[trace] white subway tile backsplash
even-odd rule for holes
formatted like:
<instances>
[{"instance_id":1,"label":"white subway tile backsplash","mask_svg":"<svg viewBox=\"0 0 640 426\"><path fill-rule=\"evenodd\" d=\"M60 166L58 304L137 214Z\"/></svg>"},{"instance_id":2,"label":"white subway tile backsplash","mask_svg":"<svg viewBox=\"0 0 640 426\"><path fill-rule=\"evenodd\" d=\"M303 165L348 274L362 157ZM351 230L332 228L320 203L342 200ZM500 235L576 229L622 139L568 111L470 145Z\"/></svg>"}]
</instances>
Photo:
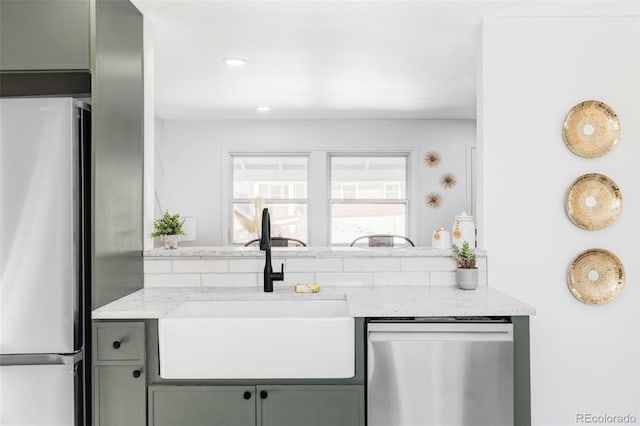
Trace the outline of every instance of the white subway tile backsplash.
<instances>
[{"instance_id":1,"label":"white subway tile backsplash","mask_svg":"<svg viewBox=\"0 0 640 426\"><path fill-rule=\"evenodd\" d=\"M262 271L263 271L265 263L264 259L229 259L229 272L252 272L256 273Z\"/></svg>"},{"instance_id":2,"label":"white subway tile backsplash","mask_svg":"<svg viewBox=\"0 0 640 426\"><path fill-rule=\"evenodd\" d=\"M173 260L173 273L188 273L192 272L197 273L203 273L228 272L228 260L210 259L189 259L187 260Z\"/></svg>"},{"instance_id":3,"label":"white subway tile backsplash","mask_svg":"<svg viewBox=\"0 0 640 426\"><path fill-rule=\"evenodd\" d=\"M294 286L298 283L314 283L316 278L314 272L300 273L288 273L285 269L284 281L274 281L274 286ZM263 280L263 274L259 274L258 282L258 286L261 287L264 285ZM275 271L275 265L274 268Z\"/></svg>"},{"instance_id":4,"label":"white subway tile backsplash","mask_svg":"<svg viewBox=\"0 0 640 426\"><path fill-rule=\"evenodd\" d=\"M407 286L405 285L414 286L429 286L429 273L425 271L423 272L373 272L373 286L389 286L398 285Z\"/></svg>"},{"instance_id":5,"label":"white subway tile backsplash","mask_svg":"<svg viewBox=\"0 0 640 426\"><path fill-rule=\"evenodd\" d=\"M375 258L343 258L344 266L344 272L365 272L388 271L400 271L400 258L385 258L377 257Z\"/></svg>"},{"instance_id":6,"label":"white subway tile backsplash","mask_svg":"<svg viewBox=\"0 0 640 426\"><path fill-rule=\"evenodd\" d=\"M335 258L313 259L301 258L299 259L291 258L287 259L286 266L287 271L294 272L341 272L343 267L343 262L342 258Z\"/></svg>"},{"instance_id":7,"label":"white subway tile backsplash","mask_svg":"<svg viewBox=\"0 0 640 426\"><path fill-rule=\"evenodd\" d=\"M202 274L202 287L256 287L258 283L258 273L216 273L214 274Z\"/></svg>"},{"instance_id":8,"label":"white subway tile backsplash","mask_svg":"<svg viewBox=\"0 0 640 426\"><path fill-rule=\"evenodd\" d=\"M321 286L367 286L420 285L451 286L455 285L455 263L450 256L432 257L333 257L315 258L304 257L276 258L272 259L273 271L280 271L280 263L285 263L285 282L274 282L274 286L292 286L300 282L316 282ZM240 286L247 287L262 286L262 274L265 264L264 258L186 258L172 257L144 259L145 287L209 287ZM476 259L479 270L479 286L487 288L487 257L483 256Z\"/></svg>"},{"instance_id":9,"label":"white subway tile backsplash","mask_svg":"<svg viewBox=\"0 0 640 426\"><path fill-rule=\"evenodd\" d=\"M431 258L425 257L419 258L401 258L401 271L452 271L456 269L456 263L451 257L443 257Z\"/></svg>"},{"instance_id":10,"label":"white subway tile backsplash","mask_svg":"<svg viewBox=\"0 0 640 426\"><path fill-rule=\"evenodd\" d=\"M172 273L172 260L148 260L144 259L143 262L143 269L144 273Z\"/></svg>"},{"instance_id":11,"label":"white subway tile backsplash","mask_svg":"<svg viewBox=\"0 0 640 426\"><path fill-rule=\"evenodd\" d=\"M180 274L174 273L172 274L144 274L144 287L201 287L201 274Z\"/></svg>"},{"instance_id":12,"label":"white subway tile backsplash","mask_svg":"<svg viewBox=\"0 0 640 426\"><path fill-rule=\"evenodd\" d=\"M320 285L320 289L323 286L372 286L372 273L330 273L326 272L324 273L316 273L316 282Z\"/></svg>"},{"instance_id":13,"label":"white subway tile backsplash","mask_svg":"<svg viewBox=\"0 0 640 426\"><path fill-rule=\"evenodd\" d=\"M229 272L263 272L265 265L265 258L258 259L229 259ZM272 266L274 271L280 271L280 265L284 263L285 265L285 273L287 270L287 266L286 262L284 258L272 258Z\"/></svg>"},{"instance_id":14,"label":"white subway tile backsplash","mask_svg":"<svg viewBox=\"0 0 640 426\"><path fill-rule=\"evenodd\" d=\"M456 284L455 276L455 272L433 271L430 274L430 285L435 286L455 286Z\"/></svg>"}]
</instances>

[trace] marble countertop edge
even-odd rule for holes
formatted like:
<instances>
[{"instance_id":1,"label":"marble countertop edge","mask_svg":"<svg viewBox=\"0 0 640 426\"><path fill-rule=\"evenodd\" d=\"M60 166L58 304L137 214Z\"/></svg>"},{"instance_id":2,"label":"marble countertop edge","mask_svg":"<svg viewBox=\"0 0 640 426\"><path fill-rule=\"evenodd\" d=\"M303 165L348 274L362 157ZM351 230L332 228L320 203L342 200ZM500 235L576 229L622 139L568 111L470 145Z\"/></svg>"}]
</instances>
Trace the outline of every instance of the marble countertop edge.
<instances>
[{"instance_id":1,"label":"marble countertop edge","mask_svg":"<svg viewBox=\"0 0 640 426\"><path fill-rule=\"evenodd\" d=\"M439 249L428 247L402 248L367 248L345 247L274 247L271 252L278 257L315 257L319 258L326 257L452 257L452 249ZM265 255L256 247L180 247L176 249L156 248L142 252L145 258L161 258L210 257L249 258L260 258ZM476 249L476 254L481 257L486 256L486 250Z\"/></svg>"},{"instance_id":2,"label":"marble countertop edge","mask_svg":"<svg viewBox=\"0 0 640 426\"><path fill-rule=\"evenodd\" d=\"M454 287L421 287L395 286L368 288L356 287L343 287L325 288L315 294L298 294L293 291L293 287L284 286L278 288L272 293L264 293L261 289L225 287L215 288L148 288L139 290L129 295L96 309L92 313L92 318L98 320L121 319L157 319L186 301L231 300L347 300L352 317L371 317L506 316L531 316L536 314L534 308L497 290L486 288L469 291L461 290Z\"/></svg>"}]
</instances>

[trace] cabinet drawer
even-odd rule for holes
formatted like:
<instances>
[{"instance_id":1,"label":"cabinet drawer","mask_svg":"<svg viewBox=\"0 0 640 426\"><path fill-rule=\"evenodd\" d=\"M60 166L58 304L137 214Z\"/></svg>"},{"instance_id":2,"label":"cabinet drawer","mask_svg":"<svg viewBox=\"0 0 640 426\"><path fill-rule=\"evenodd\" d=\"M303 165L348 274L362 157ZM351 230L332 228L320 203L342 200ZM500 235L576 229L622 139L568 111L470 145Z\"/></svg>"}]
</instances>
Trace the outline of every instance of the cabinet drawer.
<instances>
[{"instance_id":1,"label":"cabinet drawer","mask_svg":"<svg viewBox=\"0 0 640 426\"><path fill-rule=\"evenodd\" d=\"M144 362L145 334L144 327L144 323L97 323L94 330L96 344L95 346L96 362L111 361Z\"/></svg>"}]
</instances>

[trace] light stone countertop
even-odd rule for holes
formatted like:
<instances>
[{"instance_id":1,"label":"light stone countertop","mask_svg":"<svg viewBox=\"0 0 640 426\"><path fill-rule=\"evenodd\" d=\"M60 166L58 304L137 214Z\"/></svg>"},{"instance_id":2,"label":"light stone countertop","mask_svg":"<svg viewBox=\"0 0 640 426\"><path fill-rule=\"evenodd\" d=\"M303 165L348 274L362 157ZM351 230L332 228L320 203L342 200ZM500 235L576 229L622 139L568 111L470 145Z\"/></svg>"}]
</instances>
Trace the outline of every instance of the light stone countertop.
<instances>
[{"instance_id":1,"label":"light stone countertop","mask_svg":"<svg viewBox=\"0 0 640 426\"><path fill-rule=\"evenodd\" d=\"M92 312L92 319L158 319L187 300L347 300L351 316L356 317L391 317L500 316L527 316L536 314L534 308L499 291L483 287L472 291L461 290L455 287L431 287L397 286L366 288L358 287L322 287L319 293L295 293L292 287L275 287L274 293L264 293L262 289L234 287L206 288L145 288L97 309Z\"/></svg>"},{"instance_id":2,"label":"light stone countertop","mask_svg":"<svg viewBox=\"0 0 640 426\"><path fill-rule=\"evenodd\" d=\"M437 249L429 247L397 248L386 248L382 247L374 248L340 247L272 247L273 256L282 257L407 257L452 257L452 249ZM145 258L156 257L166 258L171 257L253 257L260 258L265 256L257 247L180 247L176 249L155 248L143 252ZM486 256L486 251L476 248L476 254L481 257Z\"/></svg>"}]
</instances>

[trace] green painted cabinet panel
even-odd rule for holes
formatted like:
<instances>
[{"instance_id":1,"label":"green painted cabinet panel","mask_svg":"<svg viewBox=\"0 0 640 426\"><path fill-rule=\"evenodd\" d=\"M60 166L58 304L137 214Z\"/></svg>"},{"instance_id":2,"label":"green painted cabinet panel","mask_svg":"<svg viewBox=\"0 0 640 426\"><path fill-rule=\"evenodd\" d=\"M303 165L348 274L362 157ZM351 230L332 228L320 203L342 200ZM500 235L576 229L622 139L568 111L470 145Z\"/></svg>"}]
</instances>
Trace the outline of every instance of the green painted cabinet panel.
<instances>
[{"instance_id":1,"label":"green painted cabinet panel","mask_svg":"<svg viewBox=\"0 0 640 426\"><path fill-rule=\"evenodd\" d=\"M97 322L94 327L94 334L96 342L95 347L95 358L97 362L120 361L143 362L145 353L145 342L144 323L140 322L136 323L111 323Z\"/></svg>"},{"instance_id":2,"label":"green painted cabinet panel","mask_svg":"<svg viewBox=\"0 0 640 426\"><path fill-rule=\"evenodd\" d=\"M94 426L146 426L146 379L142 366L128 365L124 366L94 366Z\"/></svg>"},{"instance_id":3,"label":"green painted cabinet panel","mask_svg":"<svg viewBox=\"0 0 640 426\"><path fill-rule=\"evenodd\" d=\"M95 61L92 77L92 109L94 113L92 125L92 147L94 158L92 182L93 188L92 217L92 272L93 276L92 307L96 308L133 292L143 287L143 266L142 261L143 239L143 142L144 138L143 43L143 16L129 0L95 0Z\"/></svg>"},{"instance_id":4,"label":"green painted cabinet panel","mask_svg":"<svg viewBox=\"0 0 640 426\"><path fill-rule=\"evenodd\" d=\"M0 71L69 70L90 70L90 7L89 0L0 0Z\"/></svg>"},{"instance_id":5,"label":"green painted cabinet panel","mask_svg":"<svg viewBox=\"0 0 640 426\"><path fill-rule=\"evenodd\" d=\"M169 386L149 386L149 426L255 426L256 419L255 404L255 386Z\"/></svg>"},{"instance_id":6,"label":"green painted cabinet panel","mask_svg":"<svg viewBox=\"0 0 640 426\"><path fill-rule=\"evenodd\" d=\"M280 386L257 386L258 404L258 426L364 426L364 402L365 394L363 385L284 385Z\"/></svg>"}]
</instances>

